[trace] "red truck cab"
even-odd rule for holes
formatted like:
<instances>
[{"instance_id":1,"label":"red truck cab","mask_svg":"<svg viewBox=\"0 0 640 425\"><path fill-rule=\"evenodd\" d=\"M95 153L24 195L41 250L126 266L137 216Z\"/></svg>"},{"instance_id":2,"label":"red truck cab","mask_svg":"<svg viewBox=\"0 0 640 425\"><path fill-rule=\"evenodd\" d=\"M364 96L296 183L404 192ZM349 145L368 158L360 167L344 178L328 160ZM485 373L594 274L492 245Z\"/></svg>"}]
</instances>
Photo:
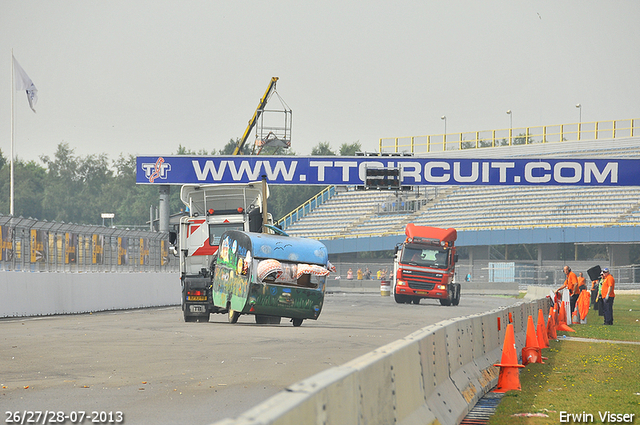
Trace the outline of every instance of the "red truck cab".
<instances>
[{"instance_id":1,"label":"red truck cab","mask_svg":"<svg viewBox=\"0 0 640 425\"><path fill-rule=\"evenodd\" d=\"M394 298L397 303L411 303L418 304L422 298L428 298L439 299L442 306L458 305L460 298L460 284L454 282L455 267L458 257L456 253L455 242L457 238L457 231L452 228L446 229L424 226L419 226L409 223L405 229L406 239L400 246L396 247L396 254L394 260L393 287Z\"/></svg>"}]
</instances>

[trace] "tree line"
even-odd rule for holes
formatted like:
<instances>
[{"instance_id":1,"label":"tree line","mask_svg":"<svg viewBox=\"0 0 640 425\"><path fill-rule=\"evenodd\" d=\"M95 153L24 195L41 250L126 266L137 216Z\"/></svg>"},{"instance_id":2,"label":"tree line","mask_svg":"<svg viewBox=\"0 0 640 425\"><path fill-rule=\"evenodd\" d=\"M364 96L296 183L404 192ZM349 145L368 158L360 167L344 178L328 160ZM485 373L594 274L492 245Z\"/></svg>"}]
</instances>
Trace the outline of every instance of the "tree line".
<instances>
[{"instance_id":1,"label":"tree line","mask_svg":"<svg viewBox=\"0 0 640 425\"><path fill-rule=\"evenodd\" d=\"M117 159L110 159L106 153L77 156L67 142L58 145L53 157L40 156L40 161L24 161L16 158L14 165L14 202L15 216L30 217L34 219L70 223L102 225L101 213L115 213L114 224L120 227L148 227L150 216L150 207L158 207L158 187L146 185L136 185L136 156L120 154ZM272 186L270 187L269 210L276 221L325 188L320 186ZM10 211L10 163L0 149L0 214L8 215ZM360 142L343 143L337 152L333 150L328 142L321 142L312 149L311 155L331 156L335 155L350 156L361 150ZM231 155L238 141L231 139L222 149L209 152L202 150L195 152L181 145L177 147L176 155ZM170 201L171 215L184 210L184 206L179 199L179 187L172 187ZM263 150L265 155L297 155L292 151L273 148ZM245 147L243 153L250 154L250 148Z\"/></svg>"}]
</instances>

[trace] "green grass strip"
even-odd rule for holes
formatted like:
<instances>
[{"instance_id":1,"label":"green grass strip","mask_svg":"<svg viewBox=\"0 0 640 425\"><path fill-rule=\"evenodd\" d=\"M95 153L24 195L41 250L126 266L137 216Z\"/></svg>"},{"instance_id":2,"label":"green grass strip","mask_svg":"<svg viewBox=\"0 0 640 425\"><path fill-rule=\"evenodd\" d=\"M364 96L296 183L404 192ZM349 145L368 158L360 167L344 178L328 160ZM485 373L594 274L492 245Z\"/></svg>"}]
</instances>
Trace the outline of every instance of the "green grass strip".
<instances>
[{"instance_id":1,"label":"green grass strip","mask_svg":"<svg viewBox=\"0 0 640 425\"><path fill-rule=\"evenodd\" d=\"M640 295L628 295L618 294L614 303L614 326L603 326L603 319L596 311L590 310L586 325L572 325L576 333L558 332L559 341L550 341L550 349L543 349L543 356L548 357L544 364L531 364L521 370L520 379L522 391L509 391L503 398L495 414L489 421L489 425L583 423L606 423L612 417L602 419L601 415L616 414L611 423L624 423L625 413L630 420L633 413L632 423L640 424L640 345L604 342L594 340L640 341ZM590 338L595 341L582 342L563 339L563 334L571 337ZM547 415L542 417L513 415Z\"/></svg>"}]
</instances>

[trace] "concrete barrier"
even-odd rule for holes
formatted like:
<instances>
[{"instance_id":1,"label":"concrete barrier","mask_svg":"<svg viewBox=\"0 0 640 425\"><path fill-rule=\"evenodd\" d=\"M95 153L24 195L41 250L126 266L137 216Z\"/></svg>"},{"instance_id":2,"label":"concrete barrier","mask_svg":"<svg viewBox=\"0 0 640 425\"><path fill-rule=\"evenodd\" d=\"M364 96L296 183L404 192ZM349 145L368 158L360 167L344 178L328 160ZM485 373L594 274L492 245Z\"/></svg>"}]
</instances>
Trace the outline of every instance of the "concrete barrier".
<instances>
[{"instance_id":1,"label":"concrete barrier","mask_svg":"<svg viewBox=\"0 0 640 425\"><path fill-rule=\"evenodd\" d=\"M519 354L525 341L526 319L530 313L536 321L539 308L548 316L549 304L545 298L454 320L443 321L415 332L402 339L375 350L341 366L329 369L291 386L236 418L219 421L214 425L274 425L313 424L379 424L398 423L402 425L432 424L457 425L481 397L497 385L499 369L492 365L500 361L505 331L511 314L516 334L516 350ZM498 317L502 322L498 330Z\"/></svg>"},{"instance_id":2,"label":"concrete barrier","mask_svg":"<svg viewBox=\"0 0 640 425\"><path fill-rule=\"evenodd\" d=\"M551 291L555 291L557 288L557 286L551 287L553 286L539 286L529 285L527 287L527 291L525 295L525 300L534 300L544 298L547 296L549 296Z\"/></svg>"},{"instance_id":3,"label":"concrete barrier","mask_svg":"<svg viewBox=\"0 0 640 425\"><path fill-rule=\"evenodd\" d=\"M15 317L81 313L125 309L171 305L179 305L181 290L178 273L37 273L0 271L0 317Z\"/></svg>"}]
</instances>

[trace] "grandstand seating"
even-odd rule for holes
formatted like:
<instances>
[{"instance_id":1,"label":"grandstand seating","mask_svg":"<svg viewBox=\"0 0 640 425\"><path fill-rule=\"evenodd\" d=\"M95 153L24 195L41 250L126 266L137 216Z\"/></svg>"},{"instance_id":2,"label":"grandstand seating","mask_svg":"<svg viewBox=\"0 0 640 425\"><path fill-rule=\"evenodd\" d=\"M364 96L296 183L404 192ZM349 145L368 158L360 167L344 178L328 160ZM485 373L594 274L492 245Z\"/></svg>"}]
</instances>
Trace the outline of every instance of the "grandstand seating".
<instances>
[{"instance_id":1,"label":"grandstand seating","mask_svg":"<svg viewBox=\"0 0 640 425\"><path fill-rule=\"evenodd\" d=\"M286 229L290 235L322 239L358 237L372 235L376 236L403 233L406 223L471 230L571 226L607 226L640 223L640 187L486 186L461 186L446 188L439 187L437 195L424 202L424 197L403 193L397 198L395 192L375 191L350 191L337 194L309 214ZM471 152L459 151L442 153L434 156L445 157L457 157L468 156L489 158L538 156L542 157L599 158L605 157L632 158L640 157L637 137L623 140L610 141L573 142L481 149L475 149ZM412 211L397 208L398 203L412 201L416 199L423 200L416 204L419 208Z\"/></svg>"}]
</instances>

